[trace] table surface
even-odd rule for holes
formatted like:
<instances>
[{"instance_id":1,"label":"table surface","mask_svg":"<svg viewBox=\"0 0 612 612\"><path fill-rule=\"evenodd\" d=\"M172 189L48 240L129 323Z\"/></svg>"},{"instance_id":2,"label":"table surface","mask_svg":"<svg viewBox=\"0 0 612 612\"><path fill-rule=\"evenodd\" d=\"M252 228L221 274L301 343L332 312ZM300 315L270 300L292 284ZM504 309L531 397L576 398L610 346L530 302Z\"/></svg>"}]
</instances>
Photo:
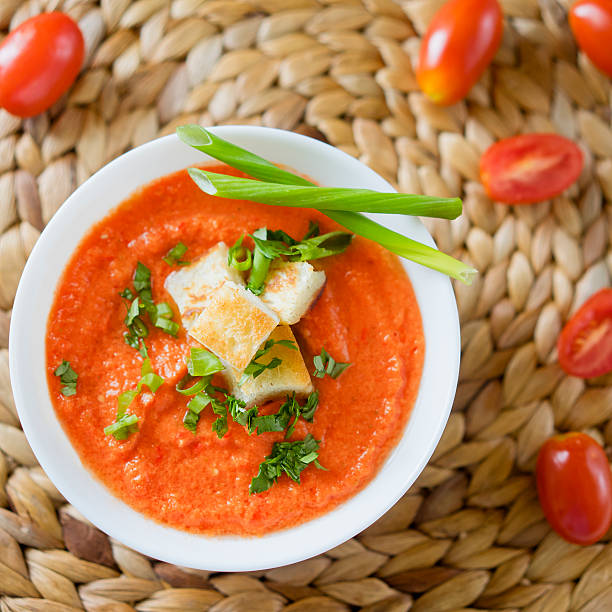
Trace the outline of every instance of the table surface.
<instances>
[{"instance_id":1,"label":"table surface","mask_svg":"<svg viewBox=\"0 0 612 612\"><path fill-rule=\"evenodd\" d=\"M333 612L361 607L371 611L527 610L537 612L612 610L612 547L608 539L583 549L565 542L548 528L537 501L532 471L539 445L555 431L585 430L608 448L612 441L612 377L586 381L563 375L556 361L556 337L566 318L594 291L611 283L610 225L612 177L611 83L577 51L565 17L570 0L501 0L505 15L504 41L493 63L465 101L449 108L434 107L418 90L413 68L421 34L442 0L260 0L1 0L0 37L28 17L44 10L64 10L78 20L86 39L87 63L72 90L46 114L24 121L0 112L0 485L0 610L173 610ZM481 272L472 286L455 285L462 326L463 358L455 406L441 443L419 480L392 510L362 534L326 554L290 567L249 574L214 574L183 569L146 558L110 540L69 507L40 469L19 426L10 390L6 347L12 302L23 266L42 228L69 194L86 178L118 154L188 122L256 124L295 130L324 140L360 158L403 191L464 198L464 216L454 221L437 220L427 224L441 249L473 263ZM558 132L580 143L586 158L581 179L561 197L532 206L510 207L490 202L478 180L479 155L496 139L530 131Z\"/></svg>"}]
</instances>

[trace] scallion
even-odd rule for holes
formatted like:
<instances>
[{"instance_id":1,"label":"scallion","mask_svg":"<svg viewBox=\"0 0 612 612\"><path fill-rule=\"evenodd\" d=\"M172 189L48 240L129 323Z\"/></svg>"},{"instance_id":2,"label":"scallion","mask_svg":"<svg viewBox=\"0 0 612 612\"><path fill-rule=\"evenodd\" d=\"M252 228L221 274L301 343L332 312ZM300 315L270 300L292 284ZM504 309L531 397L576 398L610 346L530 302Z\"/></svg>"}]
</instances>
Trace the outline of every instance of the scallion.
<instances>
[{"instance_id":1,"label":"scallion","mask_svg":"<svg viewBox=\"0 0 612 612\"><path fill-rule=\"evenodd\" d=\"M365 212L410 215L454 219L461 213L461 202L459 198L438 198L427 196L398 193L383 193L365 189L338 188L294 185L286 185L219 174L195 168L188 168L189 175L203 192L220 197L252 201L272 205L305 208L316 208L324 212L331 210L351 210L355 212Z\"/></svg>"},{"instance_id":2,"label":"scallion","mask_svg":"<svg viewBox=\"0 0 612 612\"><path fill-rule=\"evenodd\" d=\"M477 273L475 269L443 253L386 228L356 212L348 211L334 211L326 210L325 214L349 230L378 243L395 254L451 276L469 285ZM259 180L285 185L313 186L312 182L278 167L265 159L220 138L197 125L186 125L178 128L176 132L185 143Z\"/></svg>"}]
</instances>

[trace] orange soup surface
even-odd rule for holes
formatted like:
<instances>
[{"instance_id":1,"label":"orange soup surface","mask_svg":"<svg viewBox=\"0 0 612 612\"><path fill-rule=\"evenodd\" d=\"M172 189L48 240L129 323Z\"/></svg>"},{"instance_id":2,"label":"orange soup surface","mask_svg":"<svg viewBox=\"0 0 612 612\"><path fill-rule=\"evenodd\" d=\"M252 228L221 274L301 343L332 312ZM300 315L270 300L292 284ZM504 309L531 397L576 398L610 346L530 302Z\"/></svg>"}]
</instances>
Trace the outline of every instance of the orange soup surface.
<instances>
[{"instance_id":1,"label":"orange soup surface","mask_svg":"<svg viewBox=\"0 0 612 612\"><path fill-rule=\"evenodd\" d=\"M139 431L122 442L104 434L104 427L115 421L119 393L135 387L141 375L142 357L124 342L126 305L118 293L131 285L138 260L151 270L153 300L170 302L180 323L179 311L164 287L165 277L175 270L161 258L180 241L189 247L183 259L194 260L220 241L230 245L241 235L262 227L281 229L298 239L307 232L310 219L319 222L322 234L339 227L318 211L277 207L217 198L201 193L184 170L152 182L121 204L87 234L70 260L57 289L48 324L47 347L48 384L56 413L84 465L120 499L153 520L187 531L211 534L261 535L308 521L335 508L369 483L400 438L417 394L425 350L421 319L412 287L398 259L377 245L357 236L344 253L312 262L327 275L327 283L315 304L293 329L310 373L314 372L313 358L324 347L336 360L353 364L337 378L312 378L321 398L312 424L300 419L291 440L303 439L310 432L320 442L319 461L326 471L310 466L301 473L301 486L284 475L268 491L249 496L249 484L275 441L282 441L284 433L248 434L247 429L229 420L229 432L220 440L211 428L215 417L209 407L202 412L195 436L182 423L189 399L174 388L185 375L189 347L198 345L181 329L175 338L150 325L146 341L153 369L166 380L154 395L145 388L128 409L139 417ZM79 375L76 395L63 397L60 382L52 372L65 359ZM260 413L276 412L279 402L264 405ZM225 167L222 172L240 174Z\"/></svg>"}]
</instances>

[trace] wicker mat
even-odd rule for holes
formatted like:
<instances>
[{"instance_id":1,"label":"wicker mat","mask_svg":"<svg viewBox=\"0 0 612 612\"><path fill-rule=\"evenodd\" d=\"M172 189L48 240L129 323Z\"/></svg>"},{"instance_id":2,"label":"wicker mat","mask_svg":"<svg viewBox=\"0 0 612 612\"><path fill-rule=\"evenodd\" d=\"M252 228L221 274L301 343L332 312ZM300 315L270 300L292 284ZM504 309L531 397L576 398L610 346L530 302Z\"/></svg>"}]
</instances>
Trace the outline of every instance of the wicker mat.
<instances>
[{"instance_id":1,"label":"wicker mat","mask_svg":"<svg viewBox=\"0 0 612 612\"><path fill-rule=\"evenodd\" d=\"M25 122L0 112L0 419L0 610L5 611L162 611L169 610L334 612L358 608L373 611L525 610L543 612L612 610L612 545L606 541L583 549L566 543L549 530L537 502L532 473L539 444L556 430L585 430L606 446L612 444L612 378L584 381L563 375L556 362L555 341L563 322L584 298L610 282L609 224L612 176L611 86L575 48L565 17L570 0L501 0L506 16L504 41L493 65L464 102L448 109L432 106L418 91L412 67L424 27L442 0L366 0L362 2L302 0L0 0L0 32L43 10L63 9L79 21L87 42L86 68L69 94L48 113ZM63 500L38 465L20 428L10 390L6 348L11 305L24 263L43 226L74 188L110 159L185 122L259 124L296 130L325 140L362 159L403 191L465 196L465 215L453 222L441 220L428 225L441 248L475 264L482 273L472 287L456 286L462 328L463 358L455 407L439 447L417 483L389 513L356 538L322 556L292 566L248 574L211 574L158 563L109 540ZM509 207L490 202L478 181L478 156L493 140L525 131L556 131L576 140L584 147L586 166L580 181L563 196L535 206Z\"/></svg>"}]
</instances>

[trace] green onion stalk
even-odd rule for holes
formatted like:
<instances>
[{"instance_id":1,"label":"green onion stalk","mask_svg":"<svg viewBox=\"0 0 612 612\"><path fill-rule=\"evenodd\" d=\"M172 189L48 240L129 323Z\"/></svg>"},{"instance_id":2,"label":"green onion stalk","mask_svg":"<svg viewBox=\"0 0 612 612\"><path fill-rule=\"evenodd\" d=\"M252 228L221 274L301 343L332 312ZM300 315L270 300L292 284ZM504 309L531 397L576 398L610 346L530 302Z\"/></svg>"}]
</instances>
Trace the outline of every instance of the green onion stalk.
<instances>
[{"instance_id":1,"label":"green onion stalk","mask_svg":"<svg viewBox=\"0 0 612 612\"><path fill-rule=\"evenodd\" d=\"M212 195L236 199L244 199L274 205L316 208L348 230L380 244L390 251L404 258L438 271L469 285L477 273L474 268L448 255L387 228L366 217L362 212L396 213L454 219L461 213L461 201L457 198L437 198L419 195L392 193L381 193L369 190L318 187L306 179L278 167L267 160L222 139L200 126L191 124L178 127L177 134L182 141L198 150L243 172L257 180L244 179L205 171L195 168L189 168L189 174L200 189ZM268 271L262 260L258 265L258 269ZM255 251L251 276L255 268Z\"/></svg>"}]
</instances>

